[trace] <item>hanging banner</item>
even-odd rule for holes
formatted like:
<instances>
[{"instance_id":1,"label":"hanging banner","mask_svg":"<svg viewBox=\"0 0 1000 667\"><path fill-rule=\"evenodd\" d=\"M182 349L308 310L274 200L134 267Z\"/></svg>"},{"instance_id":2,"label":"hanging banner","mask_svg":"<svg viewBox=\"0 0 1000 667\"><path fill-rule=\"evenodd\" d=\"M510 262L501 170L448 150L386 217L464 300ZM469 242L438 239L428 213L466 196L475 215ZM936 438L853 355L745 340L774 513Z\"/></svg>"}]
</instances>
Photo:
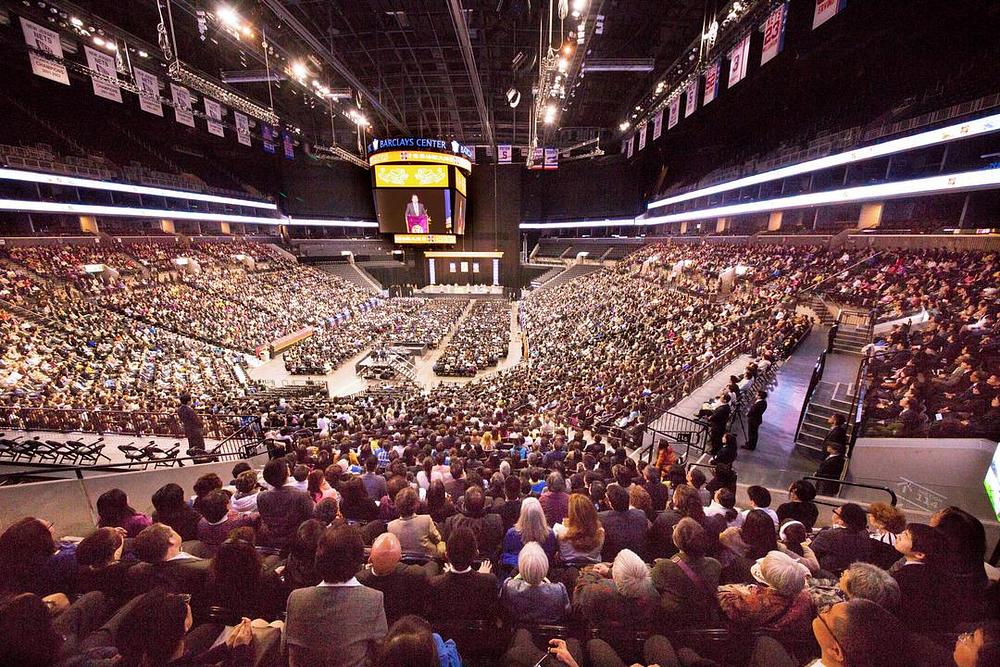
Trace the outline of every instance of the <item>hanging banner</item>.
<instances>
[{"instance_id":1,"label":"hanging banner","mask_svg":"<svg viewBox=\"0 0 1000 667\"><path fill-rule=\"evenodd\" d=\"M498 145L497 149L498 151L498 164L511 164L512 160L512 149L511 145Z\"/></svg>"},{"instance_id":2,"label":"hanging banner","mask_svg":"<svg viewBox=\"0 0 1000 667\"><path fill-rule=\"evenodd\" d=\"M628 143L628 139L623 139L622 142L621 149L621 153L624 154L627 152Z\"/></svg>"},{"instance_id":3,"label":"hanging banner","mask_svg":"<svg viewBox=\"0 0 1000 667\"><path fill-rule=\"evenodd\" d=\"M655 141L661 136L662 132L662 128L664 111L661 109L654 118L653 123L653 129L652 140Z\"/></svg>"},{"instance_id":4,"label":"hanging banner","mask_svg":"<svg viewBox=\"0 0 1000 667\"><path fill-rule=\"evenodd\" d=\"M685 90L686 97L685 112L684 117L686 118L691 116L697 109L697 101L699 79L697 77L689 83Z\"/></svg>"},{"instance_id":5,"label":"hanging banner","mask_svg":"<svg viewBox=\"0 0 1000 667\"><path fill-rule=\"evenodd\" d=\"M680 110L680 97L678 94L670 101L669 106L668 129L671 129L676 126L679 120Z\"/></svg>"},{"instance_id":6,"label":"hanging banner","mask_svg":"<svg viewBox=\"0 0 1000 667\"><path fill-rule=\"evenodd\" d=\"M133 68L133 72L136 84L139 89L139 98L140 108L145 112L157 115L162 117L163 113L160 95L159 84L158 78L154 75L138 68Z\"/></svg>"},{"instance_id":7,"label":"hanging banner","mask_svg":"<svg viewBox=\"0 0 1000 667\"><path fill-rule=\"evenodd\" d=\"M788 8L789 3L785 2L773 10L761 26L764 36L761 58L761 65L767 63L781 52L783 47Z\"/></svg>"},{"instance_id":8,"label":"hanging banner","mask_svg":"<svg viewBox=\"0 0 1000 667\"><path fill-rule=\"evenodd\" d=\"M532 163L530 169L535 170L539 170L544 169L544 149L541 147L535 147L532 152Z\"/></svg>"},{"instance_id":9,"label":"hanging banner","mask_svg":"<svg viewBox=\"0 0 1000 667\"><path fill-rule=\"evenodd\" d=\"M284 157L290 160L294 159L294 149L293 140L291 134L288 130L284 130L281 135L282 139Z\"/></svg>"},{"instance_id":10,"label":"hanging banner","mask_svg":"<svg viewBox=\"0 0 1000 667\"><path fill-rule=\"evenodd\" d=\"M65 85L69 85L68 73L66 67L60 63L50 60L36 51L46 53L60 59L64 58L60 41L59 34L21 17L20 21L27 46L35 51L29 51L29 57L33 74Z\"/></svg>"},{"instance_id":11,"label":"hanging banner","mask_svg":"<svg viewBox=\"0 0 1000 667\"><path fill-rule=\"evenodd\" d=\"M190 92L182 86L171 83L170 85L176 122L187 125L195 128L194 117L191 106L192 104Z\"/></svg>"},{"instance_id":12,"label":"hanging banner","mask_svg":"<svg viewBox=\"0 0 1000 667\"><path fill-rule=\"evenodd\" d=\"M558 169L558 150L555 148L550 148L548 147L544 149L544 170L553 170Z\"/></svg>"},{"instance_id":13,"label":"hanging banner","mask_svg":"<svg viewBox=\"0 0 1000 667\"><path fill-rule=\"evenodd\" d=\"M84 48L89 68L98 74L117 80L117 71L114 58L106 53L100 52L90 47L85 45ZM120 103L122 102L121 90L119 86L100 77L92 75L92 83L94 95Z\"/></svg>"},{"instance_id":14,"label":"hanging banner","mask_svg":"<svg viewBox=\"0 0 1000 667\"><path fill-rule=\"evenodd\" d=\"M716 61L705 70L704 80L705 78L704 90L703 105L707 105L715 99L718 93L720 68L720 61Z\"/></svg>"},{"instance_id":15,"label":"hanging banner","mask_svg":"<svg viewBox=\"0 0 1000 667\"><path fill-rule=\"evenodd\" d=\"M824 23L838 14L846 5L846 0L816 0L812 29L814 30Z\"/></svg>"},{"instance_id":16,"label":"hanging banner","mask_svg":"<svg viewBox=\"0 0 1000 667\"><path fill-rule=\"evenodd\" d=\"M208 132L219 137L224 137L224 129L221 122L222 118L222 106L217 102L206 97L205 96L204 103Z\"/></svg>"},{"instance_id":17,"label":"hanging banner","mask_svg":"<svg viewBox=\"0 0 1000 667\"><path fill-rule=\"evenodd\" d=\"M247 116L237 111L234 111L234 117L238 142L249 147L251 144L249 120Z\"/></svg>"},{"instance_id":18,"label":"hanging banner","mask_svg":"<svg viewBox=\"0 0 1000 667\"><path fill-rule=\"evenodd\" d=\"M634 151L635 137L634 133L629 139L628 144L627 157L630 158L632 157Z\"/></svg>"},{"instance_id":19,"label":"hanging banner","mask_svg":"<svg viewBox=\"0 0 1000 667\"><path fill-rule=\"evenodd\" d=\"M729 52L730 66L729 73L728 88L731 88L746 77L748 66L750 42L750 35L749 33Z\"/></svg>"},{"instance_id":20,"label":"hanging banner","mask_svg":"<svg viewBox=\"0 0 1000 667\"><path fill-rule=\"evenodd\" d=\"M276 150L276 146L274 140L274 128L269 124L261 121L261 133L264 151L270 154L275 154Z\"/></svg>"},{"instance_id":21,"label":"hanging banner","mask_svg":"<svg viewBox=\"0 0 1000 667\"><path fill-rule=\"evenodd\" d=\"M639 136L639 141L638 150L643 150L646 145L647 133L647 129L648 125L644 124L640 129Z\"/></svg>"}]
</instances>

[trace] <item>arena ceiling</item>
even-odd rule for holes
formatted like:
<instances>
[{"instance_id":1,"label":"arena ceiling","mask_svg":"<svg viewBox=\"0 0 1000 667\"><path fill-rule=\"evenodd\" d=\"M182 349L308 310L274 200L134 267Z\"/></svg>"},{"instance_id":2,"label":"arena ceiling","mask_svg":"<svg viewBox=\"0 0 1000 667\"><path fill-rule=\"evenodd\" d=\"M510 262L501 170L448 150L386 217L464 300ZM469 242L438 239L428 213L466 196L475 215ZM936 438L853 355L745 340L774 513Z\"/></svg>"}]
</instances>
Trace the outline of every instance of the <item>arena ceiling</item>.
<instances>
[{"instance_id":1,"label":"arena ceiling","mask_svg":"<svg viewBox=\"0 0 1000 667\"><path fill-rule=\"evenodd\" d=\"M527 143L539 48L546 51L549 0L172 0L177 46L181 59L262 102L274 98L275 109L284 117L306 117L323 104L277 76L268 88L266 77L253 78L265 67L261 53L246 44L258 38L238 40L216 25L216 12L228 5L258 31L263 29L284 60L314 58L306 63L332 91L351 94L340 103L359 104L374 136L417 134L456 138L471 144ZM546 143L565 146L615 127L701 32L704 0L566 0L570 13L579 8L588 20L586 38L570 72L564 100L555 123L546 130ZM157 0L83 0L77 3L84 9L156 45ZM351 124L341 112L333 125L299 120L300 126L328 134L335 131L339 143L346 144ZM553 24L553 47L578 40L570 38L572 15L561 25L557 16ZM516 110L508 105L507 91L513 88L522 95ZM587 63L600 63L606 71L587 70ZM198 19L207 14L207 29L199 30ZM519 56L523 64L519 70L513 63ZM558 14L559 0L551 0Z\"/></svg>"}]
</instances>

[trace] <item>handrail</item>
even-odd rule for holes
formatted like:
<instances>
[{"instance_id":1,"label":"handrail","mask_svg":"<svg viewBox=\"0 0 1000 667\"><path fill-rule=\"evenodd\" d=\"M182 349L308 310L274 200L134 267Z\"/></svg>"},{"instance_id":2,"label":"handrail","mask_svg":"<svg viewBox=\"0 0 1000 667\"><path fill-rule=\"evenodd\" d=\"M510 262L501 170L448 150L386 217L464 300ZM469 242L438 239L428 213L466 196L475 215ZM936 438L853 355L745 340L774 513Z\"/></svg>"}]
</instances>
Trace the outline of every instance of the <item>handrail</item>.
<instances>
[{"instance_id":1,"label":"handrail","mask_svg":"<svg viewBox=\"0 0 1000 667\"><path fill-rule=\"evenodd\" d=\"M184 430L176 413L148 412L93 409L78 409L0 405L0 425L18 430L95 433L101 435L108 433L118 433L138 436L155 435L183 437ZM225 438L238 430L237 426L253 416L234 414L226 415L206 413L200 415L206 424L205 435L212 438Z\"/></svg>"},{"instance_id":2,"label":"handrail","mask_svg":"<svg viewBox=\"0 0 1000 667\"><path fill-rule=\"evenodd\" d=\"M800 479L811 481L817 481L825 483L835 483L841 485L862 488L866 488L885 492L891 497L891 506L896 506L898 501L897 495L890 487L854 482L849 482L842 480L834 480L829 478L825 478L813 476L805 476ZM824 504L831 504L829 503L821 503Z\"/></svg>"}]
</instances>

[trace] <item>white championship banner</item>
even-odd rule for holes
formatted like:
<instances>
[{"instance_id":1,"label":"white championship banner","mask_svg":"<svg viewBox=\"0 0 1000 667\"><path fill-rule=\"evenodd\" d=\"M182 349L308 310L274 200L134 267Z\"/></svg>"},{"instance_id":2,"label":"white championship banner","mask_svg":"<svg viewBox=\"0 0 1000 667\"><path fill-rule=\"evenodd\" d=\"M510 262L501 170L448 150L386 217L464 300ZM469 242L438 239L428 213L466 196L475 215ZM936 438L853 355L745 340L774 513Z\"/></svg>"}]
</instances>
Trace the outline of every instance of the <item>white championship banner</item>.
<instances>
[{"instance_id":1,"label":"white championship banner","mask_svg":"<svg viewBox=\"0 0 1000 667\"><path fill-rule=\"evenodd\" d=\"M176 122L187 125L191 127L195 127L194 116L192 110L192 105L190 93L187 89L172 83L170 85L171 90Z\"/></svg>"},{"instance_id":2,"label":"white championship banner","mask_svg":"<svg viewBox=\"0 0 1000 667\"><path fill-rule=\"evenodd\" d=\"M159 85L159 79L154 75L139 68L134 67L133 70L135 80L140 92L139 97L140 108L145 112L157 115L162 117L163 113Z\"/></svg>"},{"instance_id":3,"label":"white championship banner","mask_svg":"<svg viewBox=\"0 0 1000 667\"><path fill-rule=\"evenodd\" d=\"M60 59L64 57L58 33L43 27L22 17L20 20L26 43L32 49L46 53ZM60 63L55 62L33 51L29 51L29 57L33 73L44 78L67 85L69 85L68 73L66 67Z\"/></svg>"},{"instance_id":4,"label":"white championship banner","mask_svg":"<svg viewBox=\"0 0 1000 667\"><path fill-rule=\"evenodd\" d=\"M117 72L114 58L108 54L96 50L85 44L84 48L89 68L101 75L117 80ZM121 88L116 84L99 77L92 76L92 82L94 94L100 97L122 103Z\"/></svg>"}]
</instances>

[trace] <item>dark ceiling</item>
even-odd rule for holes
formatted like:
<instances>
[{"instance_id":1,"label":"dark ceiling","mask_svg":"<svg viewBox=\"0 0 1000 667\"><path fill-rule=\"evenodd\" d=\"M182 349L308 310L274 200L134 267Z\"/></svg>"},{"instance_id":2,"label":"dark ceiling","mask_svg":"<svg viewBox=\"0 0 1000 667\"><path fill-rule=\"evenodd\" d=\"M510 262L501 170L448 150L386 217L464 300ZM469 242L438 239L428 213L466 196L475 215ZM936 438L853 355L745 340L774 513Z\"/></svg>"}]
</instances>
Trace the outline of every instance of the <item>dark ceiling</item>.
<instances>
[{"instance_id":1,"label":"dark ceiling","mask_svg":"<svg viewBox=\"0 0 1000 667\"><path fill-rule=\"evenodd\" d=\"M197 30L197 10L213 13L226 3L259 29L264 27L272 44L279 49L278 67L315 53L317 39L372 96L361 105L376 137L408 133L456 138L472 144L487 144L483 118L492 126L494 142L527 144L532 87L537 77L537 66L515 74L511 61L522 51L529 63L536 62L540 35L547 34L548 0L282 0L278 3L261 0L172 0L180 59L217 78L223 71L258 70L264 67L258 39L239 41L219 29L211 19L204 41ZM591 31L582 60L654 58L653 72L591 72L570 80L554 143L566 145L581 136L615 127L701 31L704 0L588 0L585 11L592 24L603 15L603 32ZM156 44L157 0L82 0L78 5L143 39ZM330 125L308 117L320 115L323 105L288 82L274 82L271 91L277 112L329 141ZM453 3L464 11L485 111L477 107L475 85L464 60L452 12ZM357 89L348 78L325 62L317 73L332 89ZM269 101L267 83L241 83L232 85L261 102ZM350 124L341 116L334 127L340 144L349 144ZM522 92L521 105L511 110L504 95L512 85ZM557 49L571 29L569 16L561 33L557 16L553 44ZM281 8L309 33L305 38L281 14ZM371 100L377 100L386 112L380 114Z\"/></svg>"}]
</instances>

